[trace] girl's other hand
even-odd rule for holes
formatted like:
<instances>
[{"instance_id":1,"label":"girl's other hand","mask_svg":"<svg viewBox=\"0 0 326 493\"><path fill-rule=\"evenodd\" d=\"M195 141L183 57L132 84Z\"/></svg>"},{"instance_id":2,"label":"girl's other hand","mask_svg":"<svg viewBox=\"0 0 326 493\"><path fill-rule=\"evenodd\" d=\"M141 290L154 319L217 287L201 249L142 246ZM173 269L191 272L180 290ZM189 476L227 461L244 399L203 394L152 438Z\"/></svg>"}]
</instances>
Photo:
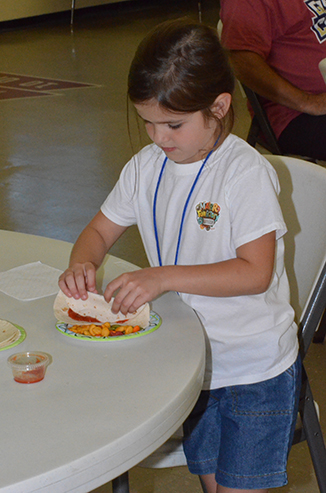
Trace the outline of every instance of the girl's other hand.
<instances>
[{"instance_id":1,"label":"girl's other hand","mask_svg":"<svg viewBox=\"0 0 326 493\"><path fill-rule=\"evenodd\" d=\"M97 293L96 286L96 269L94 265L90 262L83 263L78 263L74 264L63 272L59 278L59 287L68 297L72 297L76 299L81 299L86 300L88 296L87 291Z\"/></svg>"},{"instance_id":2,"label":"girl's other hand","mask_svg":"<svg viewBox=\"0 0 326 493\"><path fill-rule=\"evenodd\" d=\"M124 314L132 313L138 309L144 303L151 301L159 295L164 292L163 286L162 269L159 267L155 268L151 267L123 274L118 277L107 285L104 296L108 303L111 299L114 292L118 291L114 299L112 306L113 313L120 311Z\"/></svg>"}]
</instances>

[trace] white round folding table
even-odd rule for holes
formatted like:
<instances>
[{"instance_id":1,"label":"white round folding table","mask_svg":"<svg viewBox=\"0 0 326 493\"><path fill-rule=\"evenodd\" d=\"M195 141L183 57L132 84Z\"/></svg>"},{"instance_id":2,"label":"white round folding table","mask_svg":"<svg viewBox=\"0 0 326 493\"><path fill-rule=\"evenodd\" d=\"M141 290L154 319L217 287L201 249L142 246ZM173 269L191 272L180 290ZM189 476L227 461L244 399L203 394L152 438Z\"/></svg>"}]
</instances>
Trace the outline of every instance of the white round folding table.
<instances>
[{"instance_id":1,"label":"white round folding table","mask_svg":"<svg viewBox=\"0 0 326 493\"><path fill-rule=\"evenodd\" d=\"M126 472L149 455L168 439L183 422L196 402L202 383L205 355L204 334L194 311L184 304L176 293L168 293L153 302L151 309L161 317L162 324L154 331L133 339L92 342L71 338L58 331L53 313L54 295L30 301L20 301L0 291L0 317L22 327L27 337L17 346L0 351L1 402L0 407L0 452L1 460L0 493L71 492L87 492L116 478L115 488L117 492L126 477ZM0 273L21 265L37 261L62 270L67 267L71 244L57 240L0 230ZM45 379L38 383L26 385L15 382L6 359L15 352L34 350L42 351L51 355L52 362L47 369ZM109 256L99 272L99 284L104 285L120 273L137 267L116 257Z\"/></svg>"}]
</instances>

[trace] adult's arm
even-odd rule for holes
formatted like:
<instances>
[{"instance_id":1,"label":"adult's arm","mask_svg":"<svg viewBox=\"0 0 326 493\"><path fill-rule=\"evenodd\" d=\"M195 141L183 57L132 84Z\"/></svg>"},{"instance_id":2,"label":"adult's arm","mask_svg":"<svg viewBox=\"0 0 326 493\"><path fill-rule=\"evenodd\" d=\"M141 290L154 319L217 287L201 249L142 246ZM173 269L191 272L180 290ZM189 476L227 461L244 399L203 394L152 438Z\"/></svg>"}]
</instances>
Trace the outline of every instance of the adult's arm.
<instances>
[{"instance_id":1,"label":"adult's arm","mask_svg":"<svg viewBox=\"0 0 326 493\"><path fill-rule=\"evenodd\" d=\"M231 61L237 78L247 86L261 96L297 111L317 116L326 114L326 92L319 94L312 94L301 90L289 82L281 76L272 68L267 63L260 55L251 51L231 50L230 55Z\"/></svg>"}]
</instances>

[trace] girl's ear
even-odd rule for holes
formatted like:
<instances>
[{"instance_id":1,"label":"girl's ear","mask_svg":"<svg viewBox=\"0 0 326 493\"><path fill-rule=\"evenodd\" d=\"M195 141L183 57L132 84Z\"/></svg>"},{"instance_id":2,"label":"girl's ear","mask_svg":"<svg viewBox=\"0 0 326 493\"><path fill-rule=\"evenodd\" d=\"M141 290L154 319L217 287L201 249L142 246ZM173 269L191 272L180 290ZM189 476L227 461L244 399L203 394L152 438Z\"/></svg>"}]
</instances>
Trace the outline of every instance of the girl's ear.
<instances>
[{"instance_id":1,"label":"girl's ear","mask_svg":"<svg viewBox=\"0 0 326 493\"><path fill-rule=\"evenodd\" d=\"M232 99L232 98L231 94L227 93L221 93L216 99L210 109L217 118L221 119L225 117L229 110L231 105Z\"/></svg>"}]
</instances>

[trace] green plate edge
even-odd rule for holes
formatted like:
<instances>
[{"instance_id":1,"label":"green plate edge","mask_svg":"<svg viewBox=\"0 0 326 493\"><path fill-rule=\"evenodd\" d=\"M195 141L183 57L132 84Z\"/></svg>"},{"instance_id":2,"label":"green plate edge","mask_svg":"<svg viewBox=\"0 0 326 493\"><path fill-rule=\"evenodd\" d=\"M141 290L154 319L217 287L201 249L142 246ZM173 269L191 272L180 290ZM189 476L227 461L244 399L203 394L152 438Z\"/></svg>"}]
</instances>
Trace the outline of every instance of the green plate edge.
<instances>
[{"instance_id":1,"label":"green plate edge","mask_svg":"<svg viewBox=\"0 0 326 493\"><path fill-rule=\"evenodd\" d=\"M102 342L111 342L123 340L128 339L132 339L146 335L151 333L158 329L162 323L162 319L156 312L150 311L150 323L148 327L135 333L121 336L114 336L103 338L83 336L76 335L72 333L66 333L59 325L67 327L68 324L61 322L56 322L56 329L62 334L68 337L79 340L97 343Z\"/></svg>"},{"instance_id":2,"label":"green plate edge","mask_svg":"<svg viewBox=\"0 0 326 493\"><path fill-rule=\"evenodd\" d=\"M19 339L13 343L3 348L0 348L0 351L6 350L16 346L18 345L25 340L26 336L26 331L20 326L14 323L10 322L13 325L20 331L21 335Z\"/></svg>"}]
</instances>

